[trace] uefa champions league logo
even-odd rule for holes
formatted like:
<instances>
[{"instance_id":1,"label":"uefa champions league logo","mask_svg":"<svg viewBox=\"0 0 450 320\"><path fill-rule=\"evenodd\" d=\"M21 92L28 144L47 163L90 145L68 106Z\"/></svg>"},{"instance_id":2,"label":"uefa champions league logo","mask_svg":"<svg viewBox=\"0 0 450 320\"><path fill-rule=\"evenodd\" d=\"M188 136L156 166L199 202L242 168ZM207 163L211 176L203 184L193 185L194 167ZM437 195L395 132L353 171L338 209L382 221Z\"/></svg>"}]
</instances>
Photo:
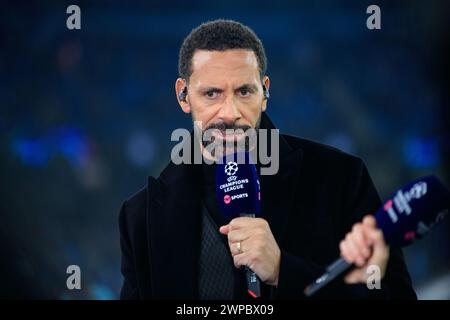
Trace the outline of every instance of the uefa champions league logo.
<instances>
[{"instance_id":1,"label":"uefa champions league logo","mask_svg":"<svg viewBox=\"0 0 450 320\"><path fill-rule=\"evenodd\" d=\"M227 163L224 170L225 172L228 176L232 176L235 175L238 170L238 164L235 162L231 161Z\"/></svg>"}]
</instances>

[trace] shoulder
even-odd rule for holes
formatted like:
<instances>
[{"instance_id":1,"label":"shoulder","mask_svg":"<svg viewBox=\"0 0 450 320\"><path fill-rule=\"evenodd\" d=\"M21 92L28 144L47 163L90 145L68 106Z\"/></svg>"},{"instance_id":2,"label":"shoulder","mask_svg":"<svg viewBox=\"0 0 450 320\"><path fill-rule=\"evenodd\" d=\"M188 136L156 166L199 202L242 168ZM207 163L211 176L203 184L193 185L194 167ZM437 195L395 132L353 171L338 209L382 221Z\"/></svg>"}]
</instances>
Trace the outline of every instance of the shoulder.
<instances>
[{"instance_id":1,"label":"shoulder","mask_svg":"<svg viewBox=\"0 0 450 320\"><path fill-rule=\"evenodd\" d=\"M146 206L148 190L148 186L147 185L143 187L138 191L126 199L123 204L124 209L128 212L132 212L141 211L140 209L142 209Z\"/></svg>"},{"instance_id":2,"label":"shoulder","mask_svg":"<svg viewBox=\"0 0 450 320\"><path fill-rule=\"evenodd\" d=\"M155 180L153 177L149 177L147 184L138 191L129 197L123 202L119 217L119 222L122 226L122 227L126 226L130 227L142 225L145 225L146 217L146 213L148 205L148 201L150 194L149 190L152 190Z\"/></svg>"},{"instance_id":3,"label":"shoulder","mask_svg":"<svg viewBox=\"0 0 450 320\"><path fill-rule=\"evenodd\" d=\"M295 149L301 149L303 154L303 162L324 166L330 166L335 169L338 167L346 168L344 167L360 167L364 166L362 159L354 155L342 151L334 147L314 141L290 135L283 134L282 136L291 147Z\"/></svg>"}]
</instances>

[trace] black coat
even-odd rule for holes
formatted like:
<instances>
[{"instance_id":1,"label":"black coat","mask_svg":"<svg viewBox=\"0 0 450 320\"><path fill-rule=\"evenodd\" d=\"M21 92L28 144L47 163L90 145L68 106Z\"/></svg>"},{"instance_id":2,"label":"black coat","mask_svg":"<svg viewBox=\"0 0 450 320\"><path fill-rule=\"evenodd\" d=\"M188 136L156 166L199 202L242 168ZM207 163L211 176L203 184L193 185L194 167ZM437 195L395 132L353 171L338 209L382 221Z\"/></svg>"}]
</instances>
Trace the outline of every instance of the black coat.
<instances>
[{"instance_id":1,"label":"black coat","mask_svg":"<svg viewBox=\"0 0 450 320\"><path fill-rule=\"evenodd\" d=\"M355 222L359 222L364 215L375 212L381 203L367 170L361 159L324 145L303 139L286 135L280 135L280 165L278 173L272 176L260 176L262 200L262 218L266 219L281 250L280 274L278 287L272 291L274 298L304 298L302 291L307 285L324 271L324 267L339 257L339 243ZM163 171L158 179L150 177L146 187L124 202L119 219L122 256L122 272L124 279L121 295L122 299L198 299L197 277L200 242L201 221L199 165L175 165L171 162ZM400 248L391 248L388 266L381 290L368 290L365 285L346 285L339 281L322 292L319 297L332 298L367 298L371 297L404 298L416 298ZM274 128L269 118L264 114L261 124L262 128Z\"/></svg>"}]
</instances>

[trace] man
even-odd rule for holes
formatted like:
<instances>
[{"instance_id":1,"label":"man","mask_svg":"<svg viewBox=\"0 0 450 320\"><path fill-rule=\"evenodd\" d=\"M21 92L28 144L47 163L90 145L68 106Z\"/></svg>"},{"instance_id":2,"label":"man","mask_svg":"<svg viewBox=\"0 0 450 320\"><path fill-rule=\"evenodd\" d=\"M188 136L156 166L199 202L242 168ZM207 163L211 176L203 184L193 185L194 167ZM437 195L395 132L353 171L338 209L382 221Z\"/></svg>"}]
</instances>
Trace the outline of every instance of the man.
<instances>
[{"instance_id":1,"label":"man","mask_svg":"<svg viewBox=\"0 0 450 320\"><path fill-rule=\"evenodd\" d=\"M147 186L124 203L120 215L123 285L120 298L129 299L149 298L212 299L248 299L243 267L250 267L262 281L262 298L304 298L303 289L324 271L325 267L340 255L348 261L356 264L357 268L321 292L317 297L334 298L416 298L399 248L388 248L370 213L374 213L381 203L366 168L360 159L321 144L282 134L279 138L279 171L274 175L260 175L262 210L260 218L237 218L228 223L218 212L214 188L214 166L169 163L157 179L150 177ZM241 139L235 134L230 134L226 129L275 129L266 113L270 83L266 70L267 61L262 43L250 29L234 21L218 20L203 24L192 31L182 44L179 59L179 75L175 87L179 104L183 112L192 114L194 126L201 125L202 130L217 128L213 135L216 141L235 141ZM380 290L369 290L366 285L366 267L373 264L380 268L382 278ZM206 148L203 142L201 151L206 158L215 158ZM226 154L232 150L225 150L221 154Z\"/></svg>"}]
</instances>

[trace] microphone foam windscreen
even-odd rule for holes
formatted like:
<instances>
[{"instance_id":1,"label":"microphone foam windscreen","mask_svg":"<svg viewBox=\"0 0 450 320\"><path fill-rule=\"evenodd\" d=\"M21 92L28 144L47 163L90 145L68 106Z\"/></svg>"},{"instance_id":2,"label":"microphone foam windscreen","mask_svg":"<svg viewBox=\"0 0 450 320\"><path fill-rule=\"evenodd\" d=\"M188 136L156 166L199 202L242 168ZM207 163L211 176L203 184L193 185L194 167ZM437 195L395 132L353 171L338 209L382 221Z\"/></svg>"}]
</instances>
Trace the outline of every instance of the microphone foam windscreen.
<instances>
[{"instance_id":1,"label":"microphone foam windscreen","mask_svg":"<svg viewBox=\"0 0 450 320\"><path fill-rule=\"evenodd\" d=\"M260 188L259 181L257 176L256 167L251 160L250 154L246 152L226 155L221 163L216 166L216 194L220 209L226 220L229 221L243 213L251 213L257 215L260 213Z\"/></svg>"},{"instance_id":2,"label":"microphone foam windscreen","mask_svg":"<svg viewBox=\"0 0 450 320\"><path fill-rule=\"evenodd\" d=\"M419 239L429 231L434 225L442 220L447 213L449 208L450 196L449 192L443 184L434 176L430 175L415 180L393 193L375 215L378 227L382 230L385 238L388 243L398 246L403 246L411 244L415 239Z\"/></svg>"}]
</instances>

